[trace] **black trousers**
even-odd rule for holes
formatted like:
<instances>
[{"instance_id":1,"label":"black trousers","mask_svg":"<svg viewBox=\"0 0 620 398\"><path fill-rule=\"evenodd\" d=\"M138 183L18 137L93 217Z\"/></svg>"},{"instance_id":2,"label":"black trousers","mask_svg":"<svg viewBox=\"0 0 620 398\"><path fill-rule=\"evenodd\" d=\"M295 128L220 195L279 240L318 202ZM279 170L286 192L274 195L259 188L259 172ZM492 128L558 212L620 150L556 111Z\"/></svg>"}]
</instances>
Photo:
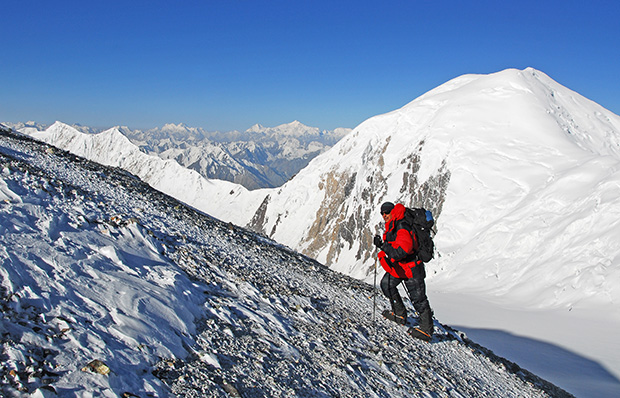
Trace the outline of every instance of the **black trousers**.
<instances>
[{"instance_id":1,"label":"black trousers","mask_svg":"<svg viewBox=\"0 0 620 398\"><path fill-rule=\"evenodd\" d=\"M425 273L424 264L420 264L412 269L413 274L413 278L407 279L403 279L397 278L386 272L381 281L380 285L384 294L390 301L394 314L407 318L407 312L402 299L397 289L400 284L403 283L415 309L420 315L431 314L430 304L426 295L425 278Z\"/></svg>"}]
</instances>

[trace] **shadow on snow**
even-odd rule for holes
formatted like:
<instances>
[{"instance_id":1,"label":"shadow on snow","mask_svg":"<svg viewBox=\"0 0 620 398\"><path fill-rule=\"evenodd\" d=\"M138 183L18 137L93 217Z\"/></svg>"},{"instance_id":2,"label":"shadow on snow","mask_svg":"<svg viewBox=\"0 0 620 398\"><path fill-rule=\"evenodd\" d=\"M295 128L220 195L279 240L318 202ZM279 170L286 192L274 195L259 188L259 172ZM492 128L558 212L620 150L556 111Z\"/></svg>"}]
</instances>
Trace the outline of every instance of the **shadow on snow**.
<instances>
[{"instance_id":1,"label":"shadow on snow","mask_svg":"<svg viewBox=\"0 0 620 398\"><path fill-rule=\"evenodd\" d=\"M620 381L613 375L597 362L577 354L559 346L550 343L515 335L501 330L479 329L458 326L454 326L454 328L465 333L469 339L490 349L496 354L518 364L524 368L555 384L578 397L617 397L620 390Z\"/></svg>"}]
</instances>

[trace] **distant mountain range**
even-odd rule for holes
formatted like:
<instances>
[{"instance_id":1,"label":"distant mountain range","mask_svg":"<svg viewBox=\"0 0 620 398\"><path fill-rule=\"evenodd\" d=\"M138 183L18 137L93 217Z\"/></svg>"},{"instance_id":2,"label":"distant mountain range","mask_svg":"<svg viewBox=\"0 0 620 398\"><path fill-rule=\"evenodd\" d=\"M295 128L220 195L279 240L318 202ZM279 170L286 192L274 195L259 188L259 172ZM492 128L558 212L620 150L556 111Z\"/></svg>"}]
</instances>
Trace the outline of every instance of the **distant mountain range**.
<instances>
[{"instance_id":1,"label":"distant mountain range","mask_svg":"<svg viewBox=\"0 0 620 398\"><path fill-rule=\"evenodd\" d=\"M126 127L116 127L118 131L145 153L156 155L163 159L172 159L184 167L196 171L205 178L222 180L237 183L250 190L261 188L271 188L280 186L308 164L311 159L324 152L352 130L347 128L338 128L332 131L322 131L318 128L306 126L298 121L274 127L266 127L256 124L244 132L233 131L227 132L208 132L201 128L189 127L183 124L167 124L162 127L144 131L130 129ZM34 122L12 124L8 122L4 124L18 131L43 131L50 127ZM79 125L70 125L77 131L90 134L100 133L101 130Z\"/></svg>"}]
</instances>

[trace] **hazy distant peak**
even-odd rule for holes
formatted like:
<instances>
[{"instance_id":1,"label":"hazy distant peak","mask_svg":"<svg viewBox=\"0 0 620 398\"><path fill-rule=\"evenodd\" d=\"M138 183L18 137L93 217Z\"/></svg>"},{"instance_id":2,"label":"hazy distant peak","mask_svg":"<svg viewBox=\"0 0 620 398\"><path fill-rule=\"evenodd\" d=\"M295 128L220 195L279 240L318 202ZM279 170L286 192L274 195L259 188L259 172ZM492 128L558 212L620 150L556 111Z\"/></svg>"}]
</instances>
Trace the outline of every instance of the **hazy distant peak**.
<instances>
[{"instance_id":1,"label":"hazy distant peak","mask_svg":"<svg viewBox=\"0 0 620 398\"><path fill-rule=\"evenodd\" d=\"M189 130L188 126L183 123L176 124L172 123L168 123L161 127L161 131L177 132L181 131L185 131Z\"/></svg>"},{"instance_id":2,"label":"hazy distant peak","mask_svg":"<svg viewBox=\"0 0 620 398\"><path fill-rule=\"evenodd\" d=\"M289 137L300 137L317 136L321 135L321 130L316 127L312 127L305 125L297 120L292 122L279 125L275 127L265 127L259 124L254 125L249 129L245 131L249 133L262 134L267 136L278 137L288 136Z\"/></svg>"},{"instance_id":3,"label":"hazy distant peak","mask_svg":"<svg viewBox=\"0 0 620 398\"><path fill-rule=\"evenodd\" d=\"M265 127L260 124L256 123L258 124L255 124L248 129L247 128L246 132L251 133L259 133L264 131L265 129Z\"/></svg>"}]
</instances>

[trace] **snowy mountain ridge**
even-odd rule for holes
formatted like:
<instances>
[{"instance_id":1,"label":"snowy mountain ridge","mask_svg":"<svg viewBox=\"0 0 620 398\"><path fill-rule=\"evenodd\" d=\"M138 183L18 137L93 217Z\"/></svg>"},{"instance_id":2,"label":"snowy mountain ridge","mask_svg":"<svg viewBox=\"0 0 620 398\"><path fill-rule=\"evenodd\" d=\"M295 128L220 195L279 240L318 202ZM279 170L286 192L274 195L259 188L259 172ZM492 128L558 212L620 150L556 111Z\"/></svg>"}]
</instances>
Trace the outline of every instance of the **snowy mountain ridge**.
<instances>
[{"instance_id":1,"label":"snowy mountain ridge","mask_svg":"<svg viewBox=\"0 0 620 398\"><path fill-rule=\"evenodd\" d=\"M317 128L307 126L297 121L271 128L256 125L243 132L209 132L201 128L190 127L182 123L176 124L170 123L158 128L142 131L119 126L114 127L145 153L176 161L183 166L196 171L207 179L218 179L237 183L251 190L256 189L280 186L307 164L309 160L328 149L352 129L338 128L332 131L321 131ZM8 124L8 126L18 131L35 133L47 130L60 122L47 126L33 122ZM85 134L97 134L103 132L84 126L69 126Z\"/></svg>"},{"instance_id":2,"label":"snowy mountain ridge","mask_svg":"<svg viewBox=\"0 0 620 398\"><path fill-rule=\"evenodd\" d=\"M320 129L307 126L296 120L290 123L271 128L256 124L248 129L246 132L251 133L258 133L266 135L279 136L296 136L300 137L309 136L316 136L321 135Z\"/></svg>"},{"instance_id":3,"label":"snowy mountain ridge","mask_svg":"<svg viewBox=\"0 0 620 398\"><path fill-rule=\"evenodd\" d=\"M201 210L209 214L219 214L223 208L228 208L240 195L250 203L252 195L262 195L260 191L251 192L239 185L226 181L205 179L198 172L183 167L173 160L165 160L153 155L145 154L135 145L116 127L94 135L82 133L72 127L60 122L57 122L44 131L28 131L29 135L75 154L108 166L119 167L134 174L153 187ZM227 220L236 223L241 223L244 219L234 215L234 211L230 211Z\"/></svg>"},{"instance_id":4,"label":"snowy mountain ridge","mask_svg":"<svg viewBox=\"0 0 620 398\"><path fill-rule=\"evenodd\" d=\"M273 137L294 137L306 141L320 137L324 140L333 144L339 140L351 131L351 129L345 128L337 128L331 131L321 130L319 128L307 126L297 120L290 123L284 124L274 127L266 127L259 124L256 124L247 130L246 133L255 133Z\"/></svg>"},{"instance_id":5,"label":"snowy mountain ridge","mask_svg":"<svg viewBox=\"0 0 620 398\"><path fill-rule=\"evenodd\" d=\"M454 331L436 322L436 340L430 344L411 340L402 327L383 320L372 321L372 287L332 271L314 261L255 234L208 217L155 190L122 169L101 166L3 130L0 134L0 230L0 261L1 348L0 389L3 396L70 397L93 395L108 397L129 396L291 397L324 396L413 397L442 396L569 397L568 393L457 335ZM378 305L386 306L385 300L378 296Z\"/></svg>"},{"instance_id":6,"label":"snowy mountain ridge","mask_svg":"<svg viewBox=\"0 0 620 398\"><path fill-rule=\"evenodd\" d=\"M161 131L153 130L145 132L127 132L126 135L144 151L151 154L155 154L165 159L173 159L184 166L197 171L206 178L226 180L240 184L249 189L266 188L280 186L307 164L309 160L333 146L339 140L351 130L340 128L333 131L321 131L317 128L307 126L297 121L270 128L256 125L243 132L210 133L200 129L195 129L182 125L166 125Z\"/></svg>"}]
</instances>

